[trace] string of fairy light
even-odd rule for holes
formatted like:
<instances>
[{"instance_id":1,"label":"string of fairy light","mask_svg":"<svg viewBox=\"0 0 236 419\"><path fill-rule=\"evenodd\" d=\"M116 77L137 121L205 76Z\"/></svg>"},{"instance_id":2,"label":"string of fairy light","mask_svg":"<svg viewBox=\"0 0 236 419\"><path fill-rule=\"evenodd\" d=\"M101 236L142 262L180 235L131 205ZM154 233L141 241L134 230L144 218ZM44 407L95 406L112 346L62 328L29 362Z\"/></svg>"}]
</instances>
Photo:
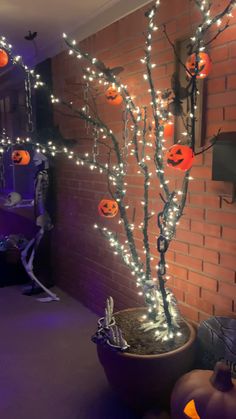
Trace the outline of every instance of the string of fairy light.
<instances>
[{"instance_id":1,"label":"string of fairy light","mask_svg":"<svg viewBox=\"0 0 236 419\"><path fill-rule=\"evenodd\" d=\"M65 33L63 37L69 49L69 54L80 60L85 59L91 64L84 69L83 79L87 83L95 82L102 86L114 85L122 97L129 121L130 137L127 142L127 156L122 155L119 142L112 130L97 116L90 113L88 106L84 106L80 109L75 109L72 102L67 102L51 94L51 101L55 104L61 104L69 109L96 130L96 140L111 141L112 149L115 154L117 163L112 165L103 162L88 153L81 155L65 147L59 147L50 140L46 146L29 138L12 140L4 137L1 141L1 151L10 146L28 143L33 143L38 151L54 156L60 153L64 154L80 166L86 165L92 170L96 170L107 175L114 189L111 193L118 204L120 212L120 218L118 222L123 224L127 238L123 245L117 235L106 227L95 226L108 240L115 254L120 256L136 278L137 286L142 288L138 295L143 295L148 307L147 320L144 325L145 329L157 328L156 332L157 338L169 339L178 334L177 311L171 293L165 287L165 283L169 278L166 272L168 266L165 260L165 254L170 242L174 238L176 228L184 209L189 182L192 178L188 169L184 175L181 188L171 193L164 169L165 147L164 128L160 121L170 121L172 117L171 113L167 111L166 98L154 85L153 70L157 66L152 60L152 47L153 35L158 29L155 23L156 13L161 3L157 0L146 14L148 21L148 27L145 39L145 53L141 60L145 67L143 77L147 84L151 100L150 104L152 113L152 128L148 132L147 123L149 116L145 107L136 106L134 100L128 89L103 62L80 49L75 40L70 40ZM160 182L160 187L163 192L163 209L157 215L157 224L161 234L157 238L157 245L160 258L157 268L157 278L152 275L151 266L153 259L149 242L148 228L150 218L156 214L149 209L149 190L154 173L150 172L149 164L154 153L155 173ZM126 176L128 168L125 160L128 155L135 158L138 166L137 175L143 175L144 196L141 202L143 209L143 221L137 227L134 221L130 222L128 216L129 205L125 204L127 188ZM214 39L227 27L227 23L221 28L225 16L230 17L236 1L230 1L224 10L216 16L211 17L210 10L210 2L206 0L194 0L202 13L202 20L191 39L191 51L197 54L210 44L205 42L204 37L207 31L213 24L217 24L218 29ZM34 88L45 86L39 75L25 66L21 56L13 56L11 47L3 36L0 40L0 46L7 50L14 64L19 65L31 78ZM189 138L190 144L194 147L195 124L197 104L194 100L187 116L191 121L190 130L186 130L182 135ZM145 261L144 263L138 253L133 232L137 228L143 231L143 250Z\"/></svg>"}]
</instances>

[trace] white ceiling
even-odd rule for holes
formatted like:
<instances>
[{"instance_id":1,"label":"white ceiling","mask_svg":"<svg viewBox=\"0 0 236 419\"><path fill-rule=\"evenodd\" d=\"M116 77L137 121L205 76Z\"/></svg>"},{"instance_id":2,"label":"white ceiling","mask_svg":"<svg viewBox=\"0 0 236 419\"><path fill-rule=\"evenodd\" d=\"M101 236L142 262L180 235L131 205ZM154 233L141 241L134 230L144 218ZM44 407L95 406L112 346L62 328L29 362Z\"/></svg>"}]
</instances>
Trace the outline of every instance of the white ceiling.
<instances>
[{"instance_id":1,"label":"white ceiling","mask_svg":"<svg viewBox=\"0 0 236 419\"><path fill-rule=\"evenodd\" d=\"M14 49L14 53L23 56L24 60L27 64L35 64L43 59L53 55L63 49L64 45L61 39L62 33L73 34L77 40L81 40L140 7L147 3L151 0L41 0L37 1L33 0L0 0L0 36L6 36L8 42L12 44ZM36 44L36 50L33 43L24 39L30 29L32 32L37 31Z\"/></svg>"}]
</instances>

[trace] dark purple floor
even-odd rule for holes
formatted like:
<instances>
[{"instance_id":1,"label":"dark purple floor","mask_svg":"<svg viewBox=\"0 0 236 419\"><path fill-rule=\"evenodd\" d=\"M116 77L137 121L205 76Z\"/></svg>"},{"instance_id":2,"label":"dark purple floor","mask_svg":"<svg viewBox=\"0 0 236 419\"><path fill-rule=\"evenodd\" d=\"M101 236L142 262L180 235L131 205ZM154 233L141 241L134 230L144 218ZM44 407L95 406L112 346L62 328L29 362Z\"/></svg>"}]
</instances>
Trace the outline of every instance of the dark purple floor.
<instances>
[{"instance_id":1,"label":"dark purple floor","mask_svg":"<svg viewBox=\"0 0 236 419\"><path fill-rule=\"evenodd\" d=\"M97 317L78 302L57 290L61 298L61 302L42 303L38 302L35 297L27 297L22 295L19 287L0 288L0 419L139 419L130 410L119 401L110 389L96 355L96 347L90 340L90 336L95 331Z\"/></svg>"}]
</instances>

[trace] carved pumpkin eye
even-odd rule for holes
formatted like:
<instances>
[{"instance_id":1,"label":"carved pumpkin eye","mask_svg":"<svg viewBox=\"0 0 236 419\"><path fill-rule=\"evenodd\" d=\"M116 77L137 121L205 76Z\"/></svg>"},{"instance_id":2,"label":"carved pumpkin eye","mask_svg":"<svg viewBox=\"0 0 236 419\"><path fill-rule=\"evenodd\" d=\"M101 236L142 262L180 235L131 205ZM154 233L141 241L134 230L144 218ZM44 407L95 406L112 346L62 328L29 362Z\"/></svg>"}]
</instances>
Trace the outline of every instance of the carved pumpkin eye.
<instances>
[{"instance_id":1,"label":"carved pumpkin eye","mask_svg":"<svg viewBox=\"0 0 236 419\"><path fill-rule=\"evenodd\" d=\"M187 417L187 418L194 419L200 419L200 415L199 417L196 407L195 402L192 398L187 404L184 409L184 412Z\"/></svg>"},{"instance_id":2,"label":"carved pumpkin eye","mask_svg":"<svg viewBox=\"0 0 236 419\"><path fill-rule=\"evenodd\" d=\"M191 168L193 163L194 155L192 149L186 145L185 145L176 144L171 147L170 148L167 153L167 165L170 167L184 171L185 171Z\"/></svg>"},{"instance_id":3,"label":"carved pumpkin eye","mask_svg":"<svg viewBox=\"0 0 236 419\"><path fill-rule=\"evenodd\" d=\"M188 58L186 62L186 66L191 75L195 75L196 73L196 78L206 78L209 74L211 70L212 64L211 60L208 54L203 52L199 52L198 54L194 53L190 56ZM198 66L196 66L196 63L198 63ZM187 71L187 75L189 76L189 74Z\"/></svg>"},{"instance_id":4,"label":"carved pumpkin eye","mask_svg":"<svg viewBox=\"0 0 236 419\"><path fill-rule=\"evenodd\" d=\"M105 95L106 99L109 104L116 105L120 105L122 103L123 99L118 90L112 85L106 90Z\"/></svg>"},{"instance_id":5,"label":"carved pumpkin eye","mask_svg":"<svg viewBox=\"0 0 236 419\"><path fill-rule=\"evenodd\" d=\"M12 162L16 165L28 165L30 161L30 155L28 151L24 150L14 150L11 157L12 158Z\"/></svg>"},{"instance_id":6,"label":"carved pumpkin eye","mask_svg":"<svg viewBox=\"0 0 236 419\"><path fill-rule=\"evenodd\" d=\"M101 200L98 206L98 211L101 216L107 218L112 218L116 216L118 212L118 205L116 201L107 199L102 199L104 200Z\"/></svg>"}]
</instances>

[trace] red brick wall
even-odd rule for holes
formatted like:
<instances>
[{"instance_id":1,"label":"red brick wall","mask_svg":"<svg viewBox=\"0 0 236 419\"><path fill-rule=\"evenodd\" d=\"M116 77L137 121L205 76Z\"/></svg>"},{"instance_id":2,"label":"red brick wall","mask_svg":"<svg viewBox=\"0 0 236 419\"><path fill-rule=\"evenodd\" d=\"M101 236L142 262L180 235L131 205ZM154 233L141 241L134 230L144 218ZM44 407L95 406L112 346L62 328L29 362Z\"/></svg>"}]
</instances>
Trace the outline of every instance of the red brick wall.
<instances>
[{"instance_id":1,"label":"red brick wall","mask_svg":"<svg viewBox=\"0 0 236 419\"><path fill-rule=\"evenodd\" d=\"M171 277L168 284L174 291L183 314L194 321L199 321L213 314L222 315L232 315L236 309L236 289L235 280L236 258L236 207L225 203L219 195L231 192L231 185L227 183L211 181L211 151L197 157L192 172L194 180L190 185L186 208L174 241L171 245L167 256ZM117 309L142 304L137 292L134 279L123 265L118 256L113 255L105 240L93 228L94 222L106 224L109 228L120 229L115 220L100 220L97 211L97 202L106 195L106 178L85 168L78 168L73 162L60 158L57 167L57 221L54 233L54 260L55 278L59 284L92 309L101 313L106 296L113 295ZM143 81L143 69L140 59L143 55L143 32L145 28L144 8L124 18L85 40L82 44L83 48L106 62L109 67L123 65L125 69L121 76L123 82L128 84L130 92L139 97L140 103L148 103L146 82ZM220 127L224 131L236 130L236 15L231 20L230 27L212 44L210 52L213 62L213 68L207 83L208 91L206 117L207 115L207 138L216 133ZM173 41L190 34L198 21L200 16L189 0L169 0L160 7L158 22L159 28L154 39L153 55L157 64L155 71L156 87L161 88L170 86L170 77L174 68L174 58L172 50L163 35L161 23L165 23L169 35ZM55 90L59 96L66 94L67 98L73 99L73 91L78 85L81 76L80 63L66 53L62 53L53 59L54 81ZM55 119L67 138L78 138L84 136L84 122L55 113ZM100 94L98 101L99 112L105 120L110 122L113 130L118 129L122 111L105 103L104 95ZM129 177L129 203L137 209L135 223L140 219L139 205L142 194L141 180L133 171ZM155 266L157 262L155 244L157 231L154 218L151 222L151 232L150 237ZM159 210L158 187L154 184L150 192L150 203L153 209ZM81 139L78 143L78 152L91 147L91 142ZM176 172L168 170L172 185L177 185L179 181L176 177ZM140 233L136 233L139 248L141 246ZM221 1L221 8L227 2Z\"/></svg>"}]
</instances>

